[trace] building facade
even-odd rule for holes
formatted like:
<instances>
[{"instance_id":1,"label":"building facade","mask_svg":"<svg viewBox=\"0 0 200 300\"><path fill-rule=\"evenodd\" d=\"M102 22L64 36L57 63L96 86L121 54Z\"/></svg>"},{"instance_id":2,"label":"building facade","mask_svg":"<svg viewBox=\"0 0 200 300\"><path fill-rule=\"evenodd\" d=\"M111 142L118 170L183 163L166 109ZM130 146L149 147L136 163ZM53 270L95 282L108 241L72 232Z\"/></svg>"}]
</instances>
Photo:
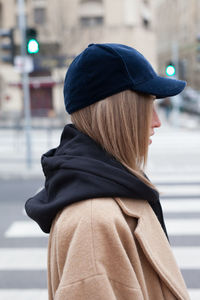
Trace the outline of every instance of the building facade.
<instances>
[{"instance_id":1,"label":"building facade","mask_svg":"<svg viewBox=\"0 0 200 300\"><path fill-rule=\"evenodd\" d=\"M156 56L155 17L155 2L151 0L44 0L24 0L27 27L36 29L40 47L39 53L32 56L34 63L34 70L30 74L31 107L33 115L52 115L52 110L56 115L64 110L62 92L64 76L67 68L74 57L91 43L103 43L107 42L120 43L132 46L143 53L151 62L155 69L157 66ZM0 84L1 89L0 96L0 111L14 111L23 112L23 107L22 94L20 82L20 73L17 73L15 66L9 65L0 61L0 80L6 84ZM15 50L15 55L20 56L19 16L17 0L0 0L0 28L5 29L14 28Z\"/></svg>"},{"instance_id":2,"label":"building facade","mask_svg":"<svg viewBox=\"0 0 200 300\"><path fill-rule=\"evenodd\" d=\"M181 79L187 80L188 86L189 86L200 91L200 13L200 0L157 0L156 5L156 14L157 24L156 28L157 42L158 66L160 75L164 75L166 65L170 62L176 61L176 68L178 69L177 76Z\"/></svg>"}]
</instances>

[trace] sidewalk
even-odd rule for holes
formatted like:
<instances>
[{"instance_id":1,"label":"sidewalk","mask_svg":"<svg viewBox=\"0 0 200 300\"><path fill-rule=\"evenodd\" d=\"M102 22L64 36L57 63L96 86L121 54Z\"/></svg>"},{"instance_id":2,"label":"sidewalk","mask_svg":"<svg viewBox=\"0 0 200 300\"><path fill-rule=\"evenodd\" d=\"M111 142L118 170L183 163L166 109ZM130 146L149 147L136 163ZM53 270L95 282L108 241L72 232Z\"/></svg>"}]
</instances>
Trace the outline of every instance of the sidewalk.
<instances>
[{"instance_id":1,"label":"sidewalk","mask_svg":"<svg viewBox=\"0 0 200 300\"><path fill-rule=\"evenodd\" d=\"M31 138L32 144L32 163L31 167L28 167L26 161L26 140L24 131L17 129L0 129L0 138L1 142L0 153L0 178L4 179L15 178L43 178L43 174L40 162L41 155L50 149L58 146L62 129L63 128L57 129L48 128L46 129L33 129ZM198 117L189 118L187 114L181 114L179 121L179 125L176 121L176 126L172 126L173 122L167 122L162 111L160 111L159 114L162 123L162 127L155 130L156 134L153 138L153 145L150 147L157 152L155 148L159 148L159 141L163 144L163 137L169 141L169 143L174 142L174 138L183 139L187 141L191 135L195 135L193 139L200 138L200 122Z\"/></svg>"},{"instance_id":2,"label":"sidewalk","mask_svg":"<svg viewBox=\"0 0 200 300\"><path fill-rule=\"evenodd\" d=\"M58 146L62 129L46 129L48 130L43 129L37 130L35 129L31 131L31 166L27 166L26 139L25 132L21 130L16 129L2 130L1 128L0 133L1 146L0 149L0 178L8 179L11 178L26 178L43 177L43 174L40 162L41 155L50 149Z\"/></svg>"}]
</instances>

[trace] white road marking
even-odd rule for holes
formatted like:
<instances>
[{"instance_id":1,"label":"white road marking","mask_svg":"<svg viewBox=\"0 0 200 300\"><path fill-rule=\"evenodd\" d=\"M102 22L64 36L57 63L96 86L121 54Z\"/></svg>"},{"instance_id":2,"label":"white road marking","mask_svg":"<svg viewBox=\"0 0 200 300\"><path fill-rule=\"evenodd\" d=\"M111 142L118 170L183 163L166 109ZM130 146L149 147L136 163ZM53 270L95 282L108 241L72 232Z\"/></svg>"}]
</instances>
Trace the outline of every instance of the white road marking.
<instances>
[{"instance_id":1,"label":"white road marking","mask_svg":"<svg viewBox=\"0 0 200 300\"><path fill-rule=\"evenodd\" d=\"M181 269L200 269L200 247L173 247L172 250L175 256L177 263Z\"/></svg>"},{"instance_id":2,"label":"white road marking","mask_svg":"<svg viewBox=\"0 0 200 300\"><path fill-rule=\"evenodd\" d=\"M0 251L0 270L46 270L47 266L47 249L43 248L1 248Z\"/></svg>"},{"instance_id":3,"label":"white road marking","mask_svg":"<svg viewBox=\"0 0 200 300\"><path fill-rule=\"evenodd\" d=\"M199 300L200 298L200 289L188 289L188 290L191 300Z\"/></svg>"},{"instance_id":4,"label":"white road marking","mask_svg":"<svg viewBox=\"0 0 200 300\"><path fill-rule=\"evenodd\" d=\"M161 202L164 214L165 213L171 212L178 213L184 213L182 212L191 213L191 212L194 213L200 212L200 202L198 199L196 200L189 198L188 199L180 200L170 199L172 200L167 200L163 199Z\"/></svg>"},{"instance_id":5,"label":"white road marking","mask_svg":"<svg viewBox=\"0 0 200 300\"><path fill-rule=\"evenodd\" d=\"M179 183L183 184L184 183L189 184L187 183L199 182L200 184L200 178L199 171L197 175L191 174L182 174L182 171L180 174L176 172L172 172L171 174L165 174L167 173L161 174L163 173L159 174L158 175L158 171L157 174L150 174L149 177L152 182L156 184L156 182L161 183Z\"/></svg>"},{"instance_id":6,"label":"white road marking","mask_svg":"<svg viewBox=\"0 0 200 300\"><path fill-rule=\"evenodd\" d=\"M188 197L193 196L199 196L199 200L200 198L200 184L198 185L159 185L155 186L157 187L159 191L161 196L181 195L185 195L184 196L188 195Z\"/></svg>"},{"instance_id":7,"label":"white road marking","mask_svg":"<svg viewBox=\"0 0 200 300\"><path fill-rule=\"evenodd\" d=\"M46 270L47 266L47 248L17 248L13 249L9 248L2 248L0 251L0 270ZM178 264L181 269L200 269L200 247L173 247L173 252L176 258Z\"/></svg>"},{"instance_id":8,"label":"white road marking","mask_svg":"<svg viewBox=\"0 0 200 300\"><path fill-rule=\"evenodd\" d=\"M36 300L34 299L41 300L48 300L48 293L46 289L1 289L0 292L0 299L3 300L19 299L22 300Z\"/></svg>"},{"instance_id":9,"label":"white road marking","mask_svg":"<svg viewBox=\"0 0 200 300\"><path fill-rule=\"evenodd\" d=\"M166 225L167 229L169 235L200 235L200 219L194 219L196 218L188 219L169 219L165 218Z\"/></svg>"},{"instance_id":10,"label":"white road marking","mask_svg":"<svg viewBox=\"0 0 200 300\"><path fill-rule=\"evenodd\" d=\"M171 219L165 218L167 229L169 235L200 235L200 218L180 219ZM36 237L34 238L41 237L48 237L48 235L42 232L42 231L36 223L32 221L16 221L18 222L13 222L4 235L7 238L11 238ZM191 203L191 207L188 209L189 203L187 206L181 205L183 203L176 203L176 209L173 209L173 205L169 200L166 204L164 200L162 204L164 213L173 211L180 212L199 212L199 203L195 211L195 203Z\"/></svg>"},{"instance_id":11,"label":"white road marking","mask_svg":"<svg viewBox=\"0 0 200 300\"><path fill-rule=\"evenodd\" d=\"M13 299L28 300L26 299L32 300L36 300L34 299L41 300L48 300L48 293L46 289L3 289L1 290L0 291L0 299L3 300L9 300ZM189 294L191 298L191 300L199 300L200 298L200 289L188 289Z\"/></svg>"},{"instance_id":12,"label":"white road marking","mask_svg":"<svg viewBox=\"0 0 200 300\"><path fill-rule=\"evenodd\" d=\"M4 235L7 238L11 238L36 237L47 237L47 234L44 233L37 224L36 222L32 221L15 221L17 222L13 222L9 228L7 230Z\"/></svg>"}]
</instances>

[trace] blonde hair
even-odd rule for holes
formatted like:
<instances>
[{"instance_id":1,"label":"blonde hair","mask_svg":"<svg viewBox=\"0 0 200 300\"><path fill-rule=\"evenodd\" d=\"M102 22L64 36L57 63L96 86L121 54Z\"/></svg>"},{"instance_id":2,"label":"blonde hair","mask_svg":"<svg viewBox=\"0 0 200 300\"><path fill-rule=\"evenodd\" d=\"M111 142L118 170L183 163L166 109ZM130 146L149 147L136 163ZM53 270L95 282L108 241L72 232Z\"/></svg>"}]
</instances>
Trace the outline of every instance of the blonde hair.
<instances>
[{"instance_id":1,"label":"blonde hair","mask_svg":"<svg viewBox=\"0 0 200 300\"><path fill-rule=\"evenodd\" d=\"M88 135L105 149L109 153L113 156L131 172L152 188L155 188L146 178L143 173L147 161L149 141L150 126L151 124L153 100L152 96L138 93L128 90L126 90L90 105L71 114L71 120L77 129Z\"/></svg>"}]
</instances>

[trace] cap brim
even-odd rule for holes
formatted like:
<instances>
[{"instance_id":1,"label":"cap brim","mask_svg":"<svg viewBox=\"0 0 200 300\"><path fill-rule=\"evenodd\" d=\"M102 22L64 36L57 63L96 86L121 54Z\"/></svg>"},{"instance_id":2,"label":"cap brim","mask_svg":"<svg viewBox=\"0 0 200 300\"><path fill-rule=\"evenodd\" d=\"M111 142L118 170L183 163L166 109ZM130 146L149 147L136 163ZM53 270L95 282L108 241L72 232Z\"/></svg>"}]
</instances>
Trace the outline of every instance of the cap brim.
<instances>
[{"instance_id":1,"label":"cap brim","mask_svg":"<svg viewBox=\"0 0 200 300\"><path fill-rule=\"evenodd\" d=\"M160 98L171 97L176 95L182 92L186 85L186 82L184 81L169 78L159 77L161 76L156 76L156 77L144 83L133 86L133 90L136 91L149 94L156 96L156 98Z\"/></svg>"}]
</instances>

